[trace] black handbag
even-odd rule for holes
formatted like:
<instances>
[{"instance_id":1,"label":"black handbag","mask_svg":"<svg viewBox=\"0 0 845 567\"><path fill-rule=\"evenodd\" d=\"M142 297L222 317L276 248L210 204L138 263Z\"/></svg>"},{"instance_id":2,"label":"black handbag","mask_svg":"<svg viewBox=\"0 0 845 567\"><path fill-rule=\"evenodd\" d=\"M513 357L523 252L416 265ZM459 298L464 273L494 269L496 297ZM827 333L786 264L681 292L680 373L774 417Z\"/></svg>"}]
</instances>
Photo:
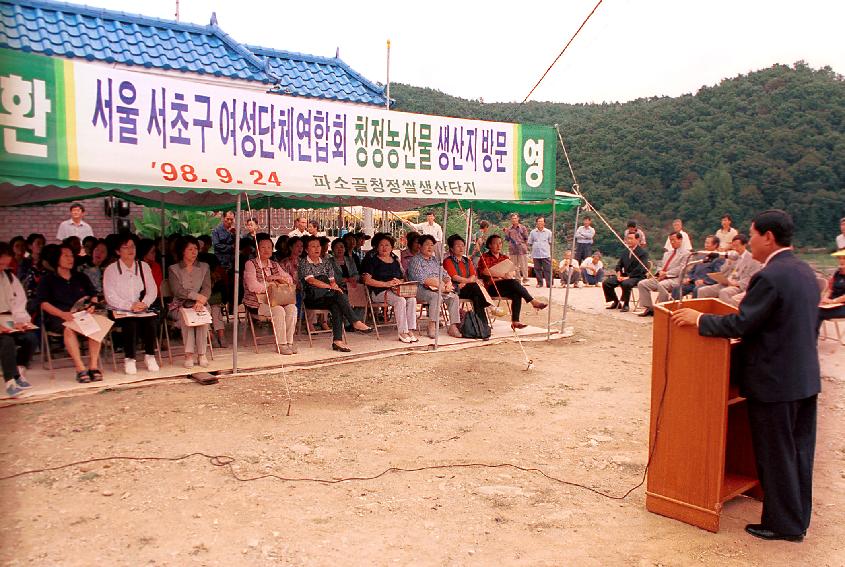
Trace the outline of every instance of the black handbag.
<instances>
[{"instance_id":1,"label":"black handbag","mask_svg":"<svg viewBox=\"0 0 845 567\"><path fill-rule=\"evenodd\" d=\"M306 281L304 290L305 294L304 300L307 307L322 305L326 299L336 293L334 290L326 288L317 287L311 284ZM314 278L328 285L330 282L328 276L322 275L316 275Z\"/></svg>"}]
</instances>

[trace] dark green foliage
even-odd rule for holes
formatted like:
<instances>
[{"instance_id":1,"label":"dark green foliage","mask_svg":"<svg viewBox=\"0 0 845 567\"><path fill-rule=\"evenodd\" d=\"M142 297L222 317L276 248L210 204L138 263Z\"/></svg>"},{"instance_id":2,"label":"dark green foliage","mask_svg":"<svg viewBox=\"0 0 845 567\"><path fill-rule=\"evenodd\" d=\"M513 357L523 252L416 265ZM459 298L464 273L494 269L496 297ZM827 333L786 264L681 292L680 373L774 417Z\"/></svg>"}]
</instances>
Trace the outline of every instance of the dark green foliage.
<instances>
[{"instance_id":1,"label":"dark green foliage","mask_svg":"<svg viewBox=\"0 0 845 567\"><path fill-rule=\"evenodd\" d=\"M398 84L390 87L398 110L487 120L559 125L583 193L619 231L623 230L627 219L636 219L649 236L649 249L662 245L673 218L682 217L697 246L706 234L716 231L722 213L731 212L737 227L744 233L754 212L771 207L785 208L793 215L797 226L796 245L830 247L845 211L845 81L828 67L816 71L800 61L791 67L780 65L723 81L718 86L704 87L695 95L641 99L626 103L568 104L542 102L489 104L452 97L438 91ZM558 188L566 190L571 180L562 150L558 149ZM619 252L607 230L599 226L599 245L611 254ZM503 215L482 215L499 224Z\"/></svg>"}]
</instances>

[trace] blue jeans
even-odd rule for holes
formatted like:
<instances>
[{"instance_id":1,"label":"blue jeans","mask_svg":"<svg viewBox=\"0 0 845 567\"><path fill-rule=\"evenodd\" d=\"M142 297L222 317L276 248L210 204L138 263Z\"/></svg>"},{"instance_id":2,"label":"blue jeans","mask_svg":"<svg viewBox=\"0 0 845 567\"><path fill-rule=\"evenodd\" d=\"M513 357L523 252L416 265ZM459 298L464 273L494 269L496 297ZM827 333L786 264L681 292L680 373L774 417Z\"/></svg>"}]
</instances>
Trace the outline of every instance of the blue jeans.
<instances>
[{"instance_id":1,"label":"blue jeans","mask_svg":"<svg viewBox=\"0 0 845 567\"><path fill-rule=\"evenodd\" d=\"M603 268L598 270L596 274L594 275L589 274L587 271L582 269L581 272L583 281L588 285L595 285L601 283L604 277L604 272Z\"/></svg>"}]
</instances>

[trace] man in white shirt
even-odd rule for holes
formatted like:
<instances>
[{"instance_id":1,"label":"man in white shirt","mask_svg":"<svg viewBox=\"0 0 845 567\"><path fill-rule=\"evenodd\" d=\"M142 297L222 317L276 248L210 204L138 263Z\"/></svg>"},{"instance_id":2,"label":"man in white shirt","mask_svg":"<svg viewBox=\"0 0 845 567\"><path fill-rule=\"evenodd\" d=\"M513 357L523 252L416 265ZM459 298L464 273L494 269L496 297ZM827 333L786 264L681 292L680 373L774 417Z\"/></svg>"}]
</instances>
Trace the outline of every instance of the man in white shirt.
<instances>
[{"instance_id":1,"label":"man in white shirt","mask_svg":"<svg viewBox=\"0 0 845 567\"><path fill-rule=\"evenodd\" d=\"M732 249L732 242L734 237L737 236L738 232L735 228L732 228L732 217L728 214L724 214L721 220L721 229L716 231L715 235L719 240L719 251L728 251Z\"/></svg>"},{"instance_id":2,"label":"man in white shirt","mask_svg":"<svg viewBox=\"0 0 845 567\"><path fill-rule=\"evenodd\" d=\"M561 281L561 287L565 287L570 284L576 284L577 282L578 287L583 287L581 280L581 274L578 260L572 258L571 250L566 250L559 264L559 273Z\"/></svg>"},{"instance_id":3,"label":"man in white shirt","mask_svg":"<svg viewBox=\"0 0 845 567\"><path fill-rule=\"evenodd\" d=\"M588 285L595 285L596 287L600 287L604 274L602 258L601 252L595 251L592 256L587 258L580 264L582 279Z\"/></svg>"},{"instance_id":4,"label":"man in white shirt","mask_svg":"<svg viewBox=\"0 0 845 567\"><path fill-rule=\"evenodd\" d=\"M93 231L90 225L82 220L85 213L85 209L83 205L79 203L72 203L70 206L70 212L71 218L60 223L57 233L56 238L60 242L69 237L76 236L82 241L86 237L93 236Z\"/></svg>"},{"instance_id":5,"label":"man in white shirt","mask_svg":"<svg viewBox=\"0 0 845 567\"><path fill-rule=\"evenodd\" d=\"M434 212L428 211L426 214L426 221L422 223L407 223L421 234L424 235L432 235L435 239L435 251L439 251L441 243L443 242L443 231L441 226L435 220Z\"/></svg>"},{"instance_id":6,"label":"man in white shirt","mask_svg":"<svg viewBox=\"0 0 845 567\"><path fill-rule=\"evenodd\" d=\"M302 216L295 219L294 224L294 229L288 233L289 237L301 237L307 234L307 217Z\"/></svg>"},{"instance_id":7,"label":"man in white shirt","mask_svg":"<svg viewBox=\"0 0 845 567\"><path fill-rule=\"evenodd\" d=\"M682 239L680 250L688 252L692 252L692 245L688 233L683 230L683 224L681 219L673 219L673 229L666 241L663 248L670 253L673 249L670 240L671 235L675 233L681 233Z\"/></svg>"},{"instance_id":8,"label":"man in white shirt","mask_svg":"<svg viewBox=\"0 0 845 567\"><path fill-rule=\"evenodd\" d=\"M553 287L551 259L551 251L552 235L551 231L545 228L545 221L543 217L539 217L536 221L536 228L530 232L528 240L528 247L530 251L533 262L534 272L537 279L537 287L543 287L544 283L550 288Z\"/></svg>"},{"instance_id":9,"label":"man in white shirt","mask_svg":"<svg viewBox=\"0 0 845 567\"><path fill-rule=\"evenodd\" d=\"M841 234L837 236L836 240L837 250L841 250L845 249L845 218L840 219L840 226Z\"/></svg>"},{"instance_id":10,"label":"man in white shirt","mask_svg":"<svg viewBox=\"0 0 845 567\"><path fill-rule=\"evenodd\" d=\"M585 216L583 220L583 226L578 227L575 232L574 238L576 243L575 259L579 264L592 255L592 248L596 232L595 228L591 226L592 220L590 216Z\"/></svg>"}]
</instances>

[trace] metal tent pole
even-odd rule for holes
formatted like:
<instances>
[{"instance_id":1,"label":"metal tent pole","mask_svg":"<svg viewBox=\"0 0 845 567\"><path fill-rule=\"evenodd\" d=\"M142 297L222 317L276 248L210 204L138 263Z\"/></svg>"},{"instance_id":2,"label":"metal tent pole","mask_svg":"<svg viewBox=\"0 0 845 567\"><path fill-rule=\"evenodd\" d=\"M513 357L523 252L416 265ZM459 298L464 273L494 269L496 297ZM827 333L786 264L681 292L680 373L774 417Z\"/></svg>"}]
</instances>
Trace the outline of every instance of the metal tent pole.
<instances>
[{"instance_id":1,"label":"metal tent pole","mask_svg":"<svg viewBox=\"0 0 845 567\"><path fill-rule=\"evenodd\" d=\"M552 296L554 285L553 265L550 265L550 277L551 281L549 289L549 296L547 318L547 340L550 340L551 327ZM552 211L552 229L551 227L552 237L550 247L550 264L553 263L555 248L556 210L556 199L553 194ZM567 289L567 295L569 290Z\"/></svg>"},{"instance_id":2,"label":"metal tent pole","mask_svg":"<svg viewBox=\"0 0 845 567\"><path fill-rule=\"evenodd\" d=\"M567 320L568 308L568 301L569 293L570 289L568 283L568 277L567 279L567 285L565 293L565 298L560 330L561 334L563 334L565 330L565 325ZM575 230L577 230L580 212L580 204L576 209L575 224L575 228L573 231L572 242L571 246L572 256L574 259L575 239Z\"/></svg>"},{"instance_id":3,"label":"metal tent pole","mask_svg":"<svg viewBox=\"0 0 845 567\"><path fill-rule=\"evenodd\" d=\"M241 214L241 193L239 192L237 196L236 211L236 221L234 257L233 266L234 271L233 302L233 306L234 316L233 320L232 357L232 375L237 374L238 368L238 325L239 321L238 312L238 294L240 274L239 258L240 252Z\"/></svg>"},{"instance_id":4,"label":"metal tent pole","mask_svg":"<svg viewBox=\"0 0 845 567\"><path fill-rule=\"evenodd\" d=\"M439 343L440 317L440 309L444 302L442 286L443 278L443 260L445 257L445 238L442 238L439 259L439 281L438 290L440 302L435 314L435 335L434 350L437 350ZM444 206L443 231L447 230L446 229L448 218L448 201L444 201ZM432 307L429 303L429 317L432 317Z\"/></svg>"}]
</instances>

